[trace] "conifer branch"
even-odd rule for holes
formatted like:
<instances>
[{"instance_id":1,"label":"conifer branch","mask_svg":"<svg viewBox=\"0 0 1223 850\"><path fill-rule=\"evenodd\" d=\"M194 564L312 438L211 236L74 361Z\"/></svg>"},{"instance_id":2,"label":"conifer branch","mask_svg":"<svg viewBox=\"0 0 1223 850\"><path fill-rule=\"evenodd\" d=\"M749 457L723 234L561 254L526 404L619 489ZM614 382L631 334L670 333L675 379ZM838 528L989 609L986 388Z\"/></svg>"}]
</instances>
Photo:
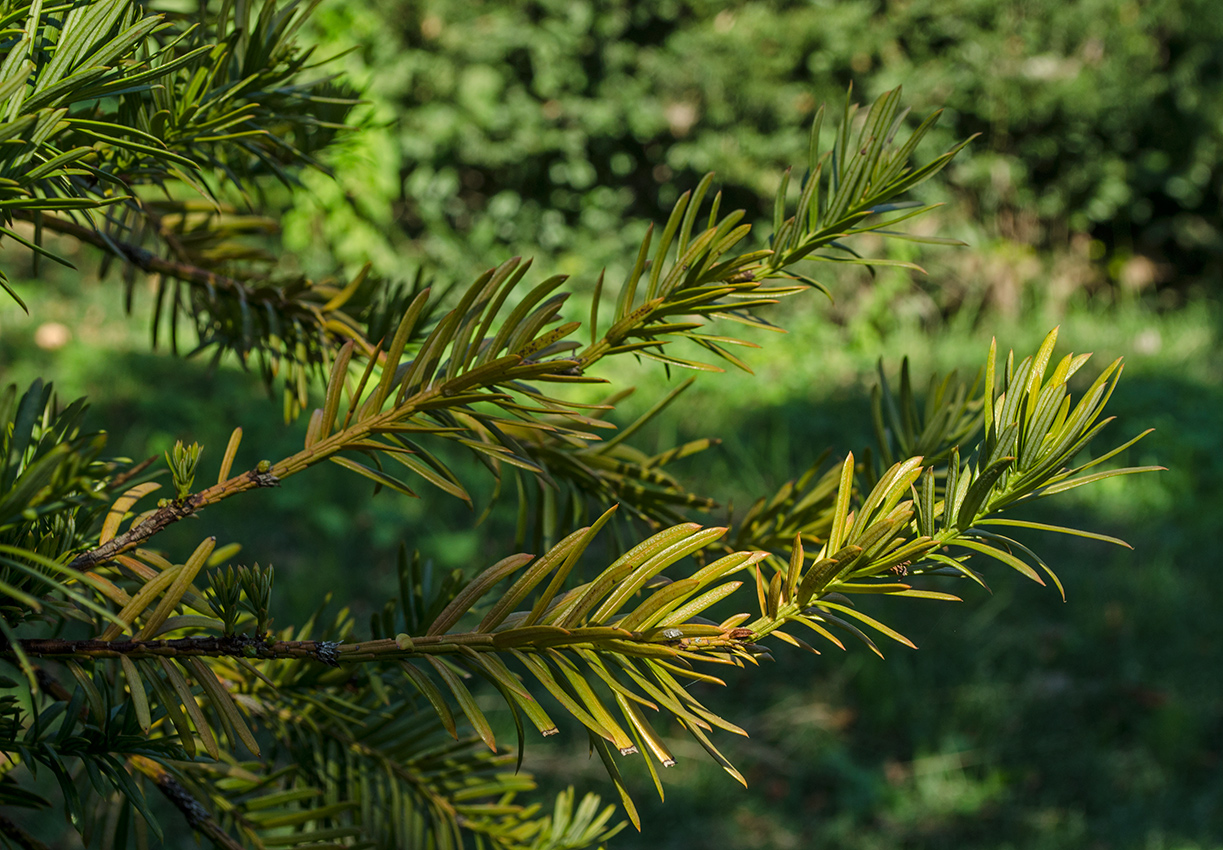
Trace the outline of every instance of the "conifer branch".
<instances>
[{"instance_id":1,"label":"conifer branch","mask_svg":"<svg viewBox=\"0 0 1223 850\"><path fill-rule=\"evenodd\" d=\"M243 845L226 832L203 804L193 795L161 764L143 756L130 756L128 762L135 769L150 779L162 794L183 816L190 828L204 837L212 841L214 845L222 850L245 850Z\"/></svg>"},{"instance_id":2,"label":"conifer branch","mask_svg":"<svg viewBox=\"0 0 1223 850\"><path fill-rule=\"evenodd\" d=\"M105 235L93 228L84 226L72 221L41 212L41 226L50 231L71 237L108 253L114 253L122 260L149 274L157 274L176 279L198 286L215 289L244 297L249 297L249 287L242 281L187 262L164 259L153 252L138 245ZM35 220L33 214L19 212L16 217L29 221ZM285 301L281 306L285 307L297 303Z\"/></svg>"},{"instance_id":3,"label":"conifer branch","mask_svg":"<svg viewBox=\"0 0 1223 850\"><path fill-rule=\"evenodd\" d=\"M112 640L22 639L16 643L27 656L42 658L186 658L191 657L277 659L312 659L334 667L337 663L337 650L346 645L325 641L300 641L262 640L245 635L217 637L193 637L162 640ZM16 657L16 649L6 640L0 639L0 657L11 659Z\"/></svg>"},{"instance_id":4,"label":"conifer branch","mask_svg":"<svg viewBox=\"0 0 1223 850\"><path fill-rule=\"evenodd\" d=\"M4 815L0 813L0 836L11 842L22 850L49 850L48 846Z\"/></svg>"},{"instance_id":5,"label":"conifer branch","mask_svg":"<svg viewBox=\"0 0 1223 850\"><path fill-rule=\"evenodd\" d=\"M278 486L280 478L266 469L256 467L218 484L182 499L173 500L163 505L126 532L74 558L68 567L77 570L87 569L137 547L180 520L193 515L203 508L236 494L252 489Z\"/></svg>"},{"instance_id":6,"label":"conifer branch","mask_svg":"<svg viewBox=\"0 0 1223 850\"><path fill-rule=\"evenodd\" d=\"M768 246L745 250L744 212L704 211L711 176L680 198L658 235L649 230L602 333L595 296L588 346L573 338L581 323L563 321L563 275L518 291L530 264L513 259L472 281L446 315L434 316L428 290L398 291L354 314L370 319L364 332L343 309L362 285L364 272L342 288L298 279L282 291L255 274L212 272L212 256L266 262L250 245L220 241L252 224L253 217L204 215L187 201L143 202L128 179L189 184L208 197L207 175L223 173L243 191L269 173L289 183L337 124L301 107L319 85L298 82L309 56L291 43L305 6L240 2L197 30L110 0L80 4L59 18L36 4L12 12L14 81L0 95L9 117L0 203L35 224L34 243L1 226L0 231L40 254L43 229L73 236L173 285L172 316L179 316L178 281L185 283L202 345L262 355L265 376L284 365L296 403L305 406L312 374L329 364L331 374L300 451L231 476L241 430L231 438L214 485L193 492L197 446L171 460L176 497L122 525L157 484L138 483L107 505L99 499L133 479L98 460L103 438L79 434L80 402L60 413L40 382L21 398L0 392L0 589L6 600L0 656L30 677L30 701L4 695L0 745L53 773L74 822L83 822L75 771L83 766L98 796L113 793L157 828L130 770L150 778L197 832L227 850L273 841L462 845L464 831L515 848L547 841L511 797L531 780L503 774L508 762L468 681L491 683L512 711L521 757L524 717L543 736L559 730L542 703L546 696L588 730L634 822L639 823L615 761L645 752L666 768L676 763L648 712L683 726L731 775L743 781L705 732L745 732L703 706L689 683L723 683L702 664L747 665L768 657L767 636L811 649L783 628L798 624L841 647L838 632L872 643L864 628L908 641L836 594L955 599L917 586L910 576L951 574L981 581L969 557L990 558L1040 582L1041 557L1000 532L1011 526L1111 538L1009 518L1006 509L1135 468L1093 471L1133 440L1077 468L1071 463L1105 424L1099 417L1121 369L1114 363L1073 407L1065 382L1086 360L1067 356L1047 375L1055 334L1030 359L998 369L992 349L978 407L975 389L939 392L931 423L914 414L906 377L898 401L882 390L873 411L888 469L859 469L852 456L824 477L812 471L750 511L735 533L683 521L678 509L711 506L660 470L667 462L710 445L700 440L648 458L626 444L636 425L600 442L604 406L579 405L546 388L601 380L592 371L602 358L629 352L674 367L720 371L709 359L749 368L729 347L751 343L704 332L713 320L772 327L752 311L818 285L797 262L889 263L859 257L841 243L928 210L898 198L945 166L963 145L917 167L910 161L933 116L899 146L899 89L878 98L855 134L848 113L831 152L820 155L820 110L796 208L781 181ZM268 632L272 569L229 566L209 537L181 565L138 547L208 506L331 460L385 487L415 495L384 461L470 503L471 494L419 437L449 439L473 451L499 476L507 465L548 483L558 481L661 527L581 582L579 562L616 507L536 555L510 554L467 582L461 570L442 577L402 555L398 597L371 618L369 640L358 639L350 613ZM49 213L111 206L118 239ZM36 615L64 633L69 618L94 626L87 640L21 637ZM71 691L32 666L32 658L57 659L76 681ZM760 612L709 620L714 605L754 597ZM582 847L602 839L594 802L587 811L579 833ZM0 835L33 850L20 828L0 819ZM141 246L149 230L169 247L171 260ZM60 705L39 713L36 682ZM674 356L672 343L697 347L701 360ZM980 429L982 441L962 458L959 445ZM464 718L477 738L459 738Z\"/></svg>"}]
</instances>

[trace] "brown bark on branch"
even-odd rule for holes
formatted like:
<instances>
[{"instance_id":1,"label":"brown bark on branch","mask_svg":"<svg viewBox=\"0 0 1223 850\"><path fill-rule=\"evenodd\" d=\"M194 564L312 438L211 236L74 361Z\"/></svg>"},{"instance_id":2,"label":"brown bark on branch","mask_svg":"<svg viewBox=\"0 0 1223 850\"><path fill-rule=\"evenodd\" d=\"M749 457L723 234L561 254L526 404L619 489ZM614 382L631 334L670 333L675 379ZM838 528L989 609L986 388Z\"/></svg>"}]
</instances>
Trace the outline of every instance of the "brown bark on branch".
<instances>
[{"instance_id":1,"label":"brown bark on branch","mask_svg":"<svg viewBox=\"0 0 1223 850\"><path fill-rule=\"evenodd\" d=\"M161 792L183 815L192 829L212 840L215 846L228 850L244 850L243 846L226 833L207 809L160 764L144 756L133 755L125 759L131 768L150 778ZM0 834L25 850L50 850L47 846L10 820L0 814ZM40 687L58 701L69 702L71 695L56 678L42 668L36 669ZM88 708L82 707L82 712L86 712Z\"/></svg>"},{"instance_id":2,"label":"brown bark on branch","mask_svg":"<svg viewBox=\"0 0 1223 850\"><path fill-rule=\"evenodd\" d=\"M167 260L142 247L104 236L95 229L83 226L71 221L43 213L41 226L54 232L70 236L95 247L113 253L145 272L160 274L194 284L239 293L246 293L249 287L240 280L213 272L198 266L183 262ZM33 220L32 216L18 212L16 216L28 220Z\"/></svg>"},{"instance_id":3,"label":"brown bark on branch","mask_svg":"<svg viewBox=\"0 0 1223 850\"><path fill-rule=\"evenodd\" d=\"M161 764L142 756L132 756L127 760L132 767L151 779L163 796L181 812L191 829L211 840L215 846L227 850L244 850L243 846L225 831L206 808L175 778Z\"/></svg>"},{"instance_id":4,"label":"brown bark on branch","mask_svg":"<svg viewBox=\"0 0 1223 850\"><path fill-rule=\"evenodd\" d=\"M282 289L263 280L250 281L218 273L187 261L166 259L143 247L104 235L96 229L78 224L70 220L42 213L41 226L51 231L69 236L116 256L145 272L183 281L194 286L227 293L245 303L256 303L269 306L275 313L290 312L301 318L309 317L324 332L342 341L352 339L368 351L369 347L360 328L348 317L338 310L324 314L321 303L293 298ZM174 234L159 228L159 236L181 257L187 255ZM35 221L32 213L16 210L14 217L27 221Z\"/></svg>"},{"instance_id":5,"label":"brown bark on branch","mask_svg":"<svg viewBox=\"0 0 1223 850\"><path fill-rule=\"evenodd\" d=\"M220 501L236 493L261 487L273 487L279 485L279 477L272 473L251 470L179 501L175 501L160 508L150 516L124 533L91 550L76 557L68 566L76 570L85 570L140 545L170 525L196 512L206 506Z\"/></svg>"},{"instance_id":6,"label":"brown bark on branch","mask_svg":"<svg viewBox=\"0 0 1223 850\"><path fill-rule=\"evenodd\" d=\"M312 659L336 667L336 643L325 641L265 641L245 635L227 637L196 637L162 640L108 640L25 639L18 643L27 656L40 657L113 658L123 656L130 658L163 657L232 657L266 659ZM11 657L15 652L8 640L0 643L0 657Z\"/></svg>"},{"instance_id":7,"label":"brown bark on branch","mask_svg":"<svg viewBox=\"0 0 1223 850\"><path fill-rule=\"evenodd\" d=\"M531 651L577 647L595 648L606 647L625 654L672 658L677 656L706 657L740 651L759 652L751 630L743 628L730 629L719 635L695 638L650 639L642 633L624 630L611 637L605 628L561 630L542 635L531 629L486 633L475 632L353 642L264 640L248 635L213 637L194 637L160 640L121 640L37 638L18 641L21 649L27 656L45 658L150 658L231 657L264 660L283 659L314 660L329 666L417 656L506 651L512 649ZM16 651L8 641L0 640L0 658L13 657Z\"/></svg>"},{"instance_id":8,"label":"brown bark on branch","mask_svg":"<svg viewBox=\"0 0 1223 850\"><path fill-rule=\"evenodd\" d=\"M49 850L48 846L30 834L24 829L0 813L0 836L24 850Z\"/></svg>"}]
</instances>

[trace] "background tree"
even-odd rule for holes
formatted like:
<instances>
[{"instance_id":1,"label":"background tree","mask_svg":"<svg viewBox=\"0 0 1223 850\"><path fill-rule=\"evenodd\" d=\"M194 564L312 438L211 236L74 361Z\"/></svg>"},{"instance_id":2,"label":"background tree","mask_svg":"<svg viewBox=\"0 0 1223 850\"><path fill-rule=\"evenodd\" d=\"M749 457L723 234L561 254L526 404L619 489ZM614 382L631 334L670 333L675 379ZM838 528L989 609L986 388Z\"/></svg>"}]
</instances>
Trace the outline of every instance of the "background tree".
<instances>
[{"instance_id":1,"label":"background tree","mask_svg":"<svg viewBox=\"0 0 1223 850\"><path fill-rule=\"evenodd\" d=\"M823 112L815 114L802 179L780 181L767 248L741 249L750 231L704 180L679 198L657 237L648 230L625 281L603 304L601 276L591 297L587 335L564 317L564 277L527 282L530 265L514 258L439 297L421 283L389 285L365 271L345 281L315 280L285 270L247 234L268 231L277 180L289 185L332 138L352 101L345 90L301 77L312 57L292 42L303 12L273 3L202 6L197 15L155 14L115 0L53 6L9 4L1 93L5 96L4 235L51 261L45 233L70 234L121 261L132 294L137 271L154 274L153 338L184 339L219 359L230 353L282 386L287 419L312 408L302 450L234 472L243 437L237 428L222 453L215 485L198 486L200 446L178 444L165 456L173 491L156 503L153 464L104 459L105 436L86 431L84 402L62 406L42 383L6 395L0 527L3 656L15 672L4 699L5 804L37 808L52 804L30 781L53 775L66 813L88 839L119 847L160 829L143 790L155 786L196 831L222 846L345 843L523 846L586 847L610 836L612 811L563 793L549 818L513 798L529 787L465 680L484 679L512 711L520 764L527 721L545 736L557 730L549 711L577 719L603 762L632 821L638 818L619 771L621 757L641 753L655 782L675 761L652 722L677 724L736 778L709 733L742 729L707 709L686 683L718 683L708 665L751 666L770 655L766 638L810 649L794 632L799 625L839 647L845 634L876 647L864 629L908 641L850 601L855 594L955 599L911 575L982 581L981 561L996 560L1036 580L1054 575L1034 552L1001 532L1019 526L1115 539L1010 517L1010 507L1138 469L1094 470L1135 441L1082 461L1121 369L1114 362L1075 401L1067 385L1087 356L1052 358L1056 332L1028 359L990 355L976 383L938 377L919 405L906 367L894 392L884 381L875 398L876 452L812 470L721 527L683 521L715 503L683 486L667 467L710 446L703 439L650 455L630 445L639 424L609 428L617 396L592 404L601 362L627 352L672 367L710 371L712 359L747 368L731 348L745 341L706 331L713 321L769 328L756 309L821 285L808 274L814 261L883 265L896 260L861 258L845 240L869 233L908 239L890 228L929 209L902 197L959 151L911 164L931 119L905 134L899 91L886 92L857 123L849 107L824 153ZM520 534L540 555L509 555L473 577L439 571L402 551L396 596L361 629L347 610L272 630L272 569L234 563L237 549L209 535L182 552L152 548L166 530L233 496L272 486L326 460L409 496L417 478L465 502L487 504L510 478L517 489ZM492 479L452 471L450 446L475 453ZM6 817L3 836L19 846L38 846L25 827ZM653 406L647 420L683 392L683 383Z\"/></svg>"},{"instance_id":2,"label":"background tree","mask_svg":"<svg viewBox=\"0 0 1223 850\"><path fill-rule=\"evenodd\" d=\"M438 0L326 5L313 38L350 52L342 61L369 98L370 129L335 159L339 181L307 178L315 193L291 215L290 241L309 258L328 242L341 257L392 261L406 252L450 268L468 261L487 266L505 253L546 252L559 267L595 273L630 251L639 234L609 222L664 217L681 189L712 169L749 222L768 219L781 172L803 154L806 126L821 101L836 102L849 83L867 100L903 82L907 101L918 113L947 108L931 139L940 150L976 132L983 136L953 164L953 178L919 189L922 199L954 200L939 227L971 242L976 250L931 258L934 285L899 294L944 314L985 301L1016 312L1021 293L965 266L986 259L1017 266L1019 280L1049 286L1071 235L1096 265L1071 288L1164 289L1170 299L1191 289L1211 289L1218 277L1221 181L1215 120L1223 94L1220 23L1208 0L1161 0L1147 3L943 0L898 3L851 0L825 4L759 0L734 5L698 2L576 4L563 2L453 4ZM329 226L304 238L305 220L325 214Z\"/></svg>"}]
</instances>

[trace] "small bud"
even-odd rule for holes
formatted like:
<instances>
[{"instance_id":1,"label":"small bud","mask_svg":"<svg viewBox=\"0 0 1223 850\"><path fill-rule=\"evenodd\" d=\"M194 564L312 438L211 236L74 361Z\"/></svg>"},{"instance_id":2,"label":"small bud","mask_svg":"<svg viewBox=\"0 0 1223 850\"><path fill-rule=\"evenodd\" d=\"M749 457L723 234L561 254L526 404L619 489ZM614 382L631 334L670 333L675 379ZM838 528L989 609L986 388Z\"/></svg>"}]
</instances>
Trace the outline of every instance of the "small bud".
<instances>
[{"instance_id":1,"label":"small bud","mask_svg":"<svg viewBox=\"0 0 1223 850\"><path fill-rule=\"evenodd\" d=\"M190 495L194 480L195 471L202 448L197 442L185 448L181 441L177 441L172 451L165 452L165 456L171 471L176 491L176 499L181 500L185 499Z\"/></svg>"}]
</instances>

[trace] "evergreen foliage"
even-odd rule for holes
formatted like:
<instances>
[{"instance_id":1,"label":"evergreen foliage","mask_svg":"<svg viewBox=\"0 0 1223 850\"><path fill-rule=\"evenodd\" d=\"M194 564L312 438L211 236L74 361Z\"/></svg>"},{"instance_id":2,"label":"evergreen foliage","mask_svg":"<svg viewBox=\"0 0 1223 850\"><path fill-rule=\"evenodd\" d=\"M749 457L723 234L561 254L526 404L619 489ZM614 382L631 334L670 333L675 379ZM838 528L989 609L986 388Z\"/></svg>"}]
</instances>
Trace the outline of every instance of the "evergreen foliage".
<instances>
[{"instance_id":1,"label":"evergreen foliage","mask_svg":"<svg viewBox=\"0 0 1223 850\"><path fill-rule=\"evenodd\" d=\"M1008 536L1012 527L1120 540L1021 519L1011 509L1111 476L1144 470L1102 466L1140 437L1087 456L1122 368L1117 361L1073 395L1070 383L1089 355L1054 357L1056 331L1028 358L990 351L975 382L937 376L920 402L905 366L895 389L883 379L875 398L876 451L809 472L722 526L690 521L717 506L666 469L711 444L703 439L651 456L632 446L636 425L614 432L605 419L618 399L586 404L571 385L600 383L599 361L630 353L670 369L746 368L726 327L772 328L754 309L818 288L814 263L886 264L853 251L855 234L917 239L893 228L930 209L904 196L940 171L964 145L921 163L914 154L936 115L909 132L899 90L884 93L860 116L850 104L824 150L823 109L816 113L800 178L782 177L768 241L753 240L742 211L726 212L709 176L679 198L660 230L648 230L626 279L604 299L600 276L588 319L566 320L566 277L538 277L517 257L441 295L422 283L392 285L364 271L347 280L315 280L288 272L246 235L274 227L269 185L294 182L333 138L354 102L342 86L312 77L311 55L293 40L311 6L270 1L202 3L197 14L153 13L126 0L2 4L0 197L6 237L52 261L43 233L72 234L122 264L129 292L141 272L155 276L154 332L259 366L268 382L283 385L287 418L310 411L303 449L285 458L254 460L237 427L223 452L178 444L164 458L135 463L105 456L106 435L89 431L85 401L63 405L43 382L0 395L0 658L9 667L0 701L0 802L7 808L61 808L91 846L125 847L189 828L221 847L323 846L573 848L600 845L618 831L613 807L566 791L547 814L518 796L534 786L520 768L526 738L557 732L554 714L584 725L631 821L638 817L618 763L639 753L658 787L674 760L662 730L680 728L741 782L714 739L743 729L705 708L693 683L718 684L717 665L756 666L775 649L857 641L908 640L853 601L878 594L950 602L925 576L980 582L995 562L1038 582L1058 579L1042 557ZM367 625L323 607L310 621L270 629L274 569L240 562L237 543L206 537L189 552L157 549L159 533L221 501L273 486L326 461L409 497L423 482L447 497L481 505L516 489L522 534L540 554L510 554L472 577L442 573L402 550L397 594ZM514 743L499 738L477 698L482 689L503 699L516 724ZM446 445L475 453L490 476L459 476L446 464ZM0 815L0 838L15 847L41 846L19 818ZM174 824L153 814L159 796L182 814ZM648 420L683 393L684 383L645 415ZM59 796L36 783L53 776Z\"/></svg>"}]
</instances>

